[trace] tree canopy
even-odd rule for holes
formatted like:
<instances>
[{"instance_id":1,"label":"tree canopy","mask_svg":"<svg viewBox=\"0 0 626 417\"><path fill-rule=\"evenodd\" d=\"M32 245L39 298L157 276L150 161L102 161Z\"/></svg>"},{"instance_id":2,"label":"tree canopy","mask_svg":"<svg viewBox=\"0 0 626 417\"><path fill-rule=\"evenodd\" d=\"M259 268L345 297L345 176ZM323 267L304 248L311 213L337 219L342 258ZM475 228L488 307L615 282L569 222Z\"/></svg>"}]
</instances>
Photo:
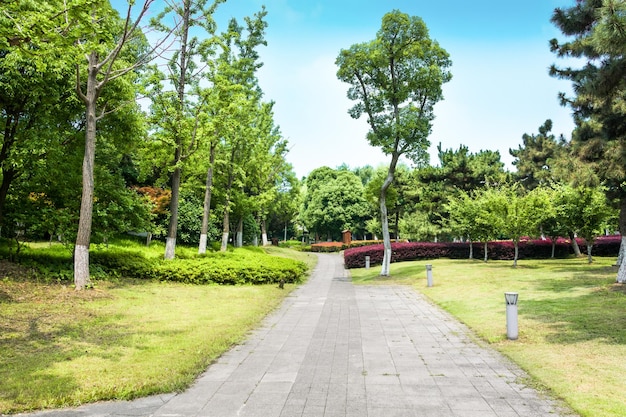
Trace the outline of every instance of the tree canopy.
<instances>
[{"instance_id":1,"label":"tree canopy","mask_svg":"<svg viewBox=\"0 0 626 417\"><path fill-rule=\"evenodd\" d=\"M393 182L397 164L400 156L404 155L416 164L424 163L427 159L428 137L431 130L435 104L443 98L442 84L452 79L448 68L451 64L448 53L429 37L427 27L421 18L395 10L383 16L381 27L372 41L356 44L347 49L341 50L336 62L339 68L337 75L340 80L349 84L348 98L357 102L348 112L355 120L365 114L370 128L366 138L372 146L381 148L384 154L391 156L387 177L381 186L380 199L381 220L385 251L381 275L389 275L389 266L391 259L391 243L389 233L386 202L386 192Z\"/></svg>"}]
</instances>

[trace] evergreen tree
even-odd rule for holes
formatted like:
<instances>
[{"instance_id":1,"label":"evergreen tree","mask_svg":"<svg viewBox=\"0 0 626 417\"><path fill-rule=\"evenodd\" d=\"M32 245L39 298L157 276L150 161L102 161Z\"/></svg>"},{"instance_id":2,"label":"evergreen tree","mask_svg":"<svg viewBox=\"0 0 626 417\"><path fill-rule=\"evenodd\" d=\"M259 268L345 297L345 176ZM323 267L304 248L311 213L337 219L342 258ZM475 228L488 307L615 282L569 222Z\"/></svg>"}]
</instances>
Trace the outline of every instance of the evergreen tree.
<instances>
[{"instance_id":1,"label":"evergreen tree","mask_svg":"<svg viewBox=\"0 0 626 417\"><path fill-rule=\"evenodd\" d=\"M587 64L580 68L567 67L563 68L551 67L551 74L572 81L575 97L561 96L562 103L573 107L576 129L572 138L572 153L590 166L606 188L609 199L619 201L619 228L622 235L622 251L626 246L626 105L626 48L623 31L626 27L625 8L623 1L605 0L579 0L573 7L556 9L551 20L571 40L561 43L554 38L551 42L551 49L560 57L572 57L585 59ZM626 263L621 264L617 278L617 282L626 282Z\"/></svg>"}]
</instances>

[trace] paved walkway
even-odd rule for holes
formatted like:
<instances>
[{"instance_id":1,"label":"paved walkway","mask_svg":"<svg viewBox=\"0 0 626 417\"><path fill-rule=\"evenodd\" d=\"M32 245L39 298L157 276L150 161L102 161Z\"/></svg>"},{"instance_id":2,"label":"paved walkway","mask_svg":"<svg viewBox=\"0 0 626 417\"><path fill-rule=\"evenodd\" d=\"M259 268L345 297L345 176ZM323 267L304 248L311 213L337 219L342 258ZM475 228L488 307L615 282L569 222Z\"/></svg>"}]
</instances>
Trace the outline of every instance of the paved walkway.
<instances>
[{"instance_id":1,"label":"paved walkway","mask_svg":"<svg viewBox=\"0 0 626 417\"><path fill-rule=\"evenodd\" d=\"M280 309L266 319L263 326L252 334L248 341L226 353L202 375L188 391L177 395L171 394L154 396L130 402L113 402L94 404L74 409L35 413L28 416L65 417L92 416L226 417L235 416L270 417L336 417L340 416L369 417L548 417L563 416L554 404L518 382L523 373L492 350L475 344L468 336L466 328L427 301L409 287L393 286L352 286L339 255L320 254L319 264L309 281L293 292Z\"/></svg>"}]
</instances>

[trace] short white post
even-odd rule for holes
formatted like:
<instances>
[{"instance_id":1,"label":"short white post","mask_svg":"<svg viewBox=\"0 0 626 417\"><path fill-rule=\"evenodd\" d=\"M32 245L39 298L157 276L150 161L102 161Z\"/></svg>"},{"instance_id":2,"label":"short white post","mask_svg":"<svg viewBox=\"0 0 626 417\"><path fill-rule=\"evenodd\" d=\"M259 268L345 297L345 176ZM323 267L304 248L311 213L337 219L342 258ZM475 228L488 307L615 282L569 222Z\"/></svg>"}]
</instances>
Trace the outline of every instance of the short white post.
<instances>
[{"instance_id":1,"label":"short white post","mask_svg":"<svg viewBox=\"0 0 626 417\"><path fill-rule=\"evenodd\" d=\"M365 268L368 269L370 268L370 256L365 256Z\"/></svg>"},{"instance_id":2,"label":"short white post","mask_svg":"<svg viewBox=\"0 0 626 417\"><path fill-rule=\"evenodd\" d=\"M428 287L432 287L433 285L432 266L431 264L426 264L427 280L427 285Z\"/></svg>"},{"instance_id":3,"label":"short white post","mask_svg":"<svg viewBox=\"0 0 626 417\"><path fill-rule=\"evenodd\" d=\"M506 308L507 337L510 340L514 340L518 339L518 310L517 306L518 298L518 293L510 292L505 292Z\"/></svg>"}]
</instances>

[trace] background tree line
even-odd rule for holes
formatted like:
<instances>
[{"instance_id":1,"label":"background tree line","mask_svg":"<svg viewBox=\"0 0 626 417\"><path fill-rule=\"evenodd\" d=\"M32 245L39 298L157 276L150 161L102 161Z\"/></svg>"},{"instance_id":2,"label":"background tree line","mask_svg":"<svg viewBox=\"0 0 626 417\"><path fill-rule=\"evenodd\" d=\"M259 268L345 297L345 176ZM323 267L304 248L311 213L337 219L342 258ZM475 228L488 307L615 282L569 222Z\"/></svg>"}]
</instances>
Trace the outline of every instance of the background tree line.
<instances>
[{"instance_id":1,"label":"background tree line","mask_svg":"<svg viewBox=\"0 0 626 417\"><path fill-rule=\"evenodd\" d=\"M349 112L355 119L367 113L372 128L367 140L393 158L388 168L358 167L319 168L300 183L287 160L288 145L274 121L271 101L265 100L255 73L260 68L259 49L265 45L266 11L226 23L213 20L216 9L229 6L225 0L179 0L157 11L152 0L129 3L126 15L121 15L106 1L69 0L3 2L0 20L0 118L3 126L0 153L0 218L2 236L18 241L25 237L59 239L74 253L76 287L83 288L88 281L89 244L104 242L116 232L141 231L166 240L165 258L174 258L176 243L196 244L202 254L210 241L224 251L229 241L236 245L266 243L270 237L336 239L345 228L362 237L389 236L414 240L520 238L526 235L581 235L589 242L606 227L626 234L626 200L624 192L623 72L623 2L584 0L554 13L553 20L567 38L567 42L551 41L556 56L576 56L589 61L582 69L552 67L551 74L573 81L575 97L562 97L563 103L573 107L577 126L570 141L553 136L549 119L533 134L524 134L519 148L510 150L517 172L507 172L497 152L485 150L472 154L465 145L456 150L439 148L439 164L430 166L425 158L434 104L442 98L441 85L450 79L448 54L429 36L422 20L394 11L385 16L375 41L358 44L340 52L338 77L351 85L348 94L357 103ZM399 84L393 87L381 75L391 73ZM399 162L404 155L416 165L413 169ZM383 59L386 52L408 60ZM149 9L154 18L144 21ZM148 31L160 37L147 39Z\"/></svg>"}]
</instances>

